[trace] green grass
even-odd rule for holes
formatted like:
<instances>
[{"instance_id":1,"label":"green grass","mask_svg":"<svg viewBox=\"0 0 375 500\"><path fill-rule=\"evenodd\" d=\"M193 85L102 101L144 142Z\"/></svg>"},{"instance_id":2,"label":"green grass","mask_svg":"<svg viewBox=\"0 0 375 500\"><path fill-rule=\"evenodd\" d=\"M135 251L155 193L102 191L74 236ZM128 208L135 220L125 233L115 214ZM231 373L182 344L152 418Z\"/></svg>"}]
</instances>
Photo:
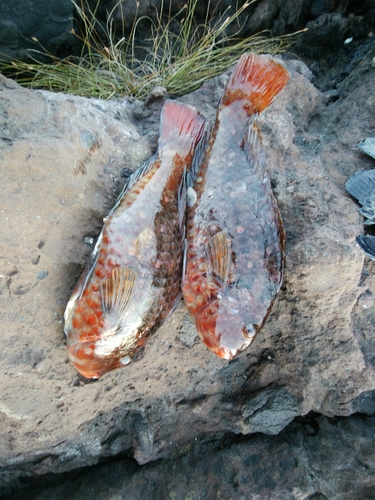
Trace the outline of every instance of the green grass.
<instances>
[{"instance_id":1,"label":"green grass","mask_svg":"<svg viewBox=\"0 0 375 500\"><path fill-rule=\"evenodd\" d=\"M169 95L179 96L194 90L206 81L226 71L245 52L273 54L283 52L292 45L301 32L270 39L266 31L244 39L226 35L226 31L229 26L237 26L239 32L238 18L255 0L248 1L232 15L225 12L214 23L207 18L204 25L196 25L194 15L198 0L192 0L175 16L162 16L162 7L155 20L141 17L135 21L128 37L115 35L112 22L107 23L105 40L98 35L96 13L100 0L93 11L89 9L85 0L80 0L79 4L73 1L83 25L83 34L76 34L83 44L81 56L60 59L51 55L41 47L39 51L29 52L35 55L31 63L16 61L0 64L0 71L14 78L22 85L32 88L40 88L83 96L107 99L115 97L132 96L142 99L146 97L155 86L165 87ZM141 23L147 20L151 26L149 38L143 42L143 57L137 56L142 49L137 44L137 32ZM49 55L51 63L41 63L36 60L40 54Z\"/></svg>"}]
</instances>

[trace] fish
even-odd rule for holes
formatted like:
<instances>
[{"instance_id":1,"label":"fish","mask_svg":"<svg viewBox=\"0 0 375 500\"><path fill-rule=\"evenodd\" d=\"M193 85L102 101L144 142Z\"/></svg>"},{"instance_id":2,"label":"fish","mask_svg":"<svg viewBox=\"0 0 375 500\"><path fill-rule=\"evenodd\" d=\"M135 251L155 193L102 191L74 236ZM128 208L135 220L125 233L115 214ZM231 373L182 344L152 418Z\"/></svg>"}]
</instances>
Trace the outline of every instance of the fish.
<instances>
[{"instance_id":1,"label":"fish","mask_svg":"<svg viewBox=\"0 0 375 500\"><path fill-rule=\"evenodd\" d=\"M167 318L181 299L181 279L185 233L186 173L190 169L195 149L205 130L207 120L192 107L169 99L161 110L160 133L157 153L130 177L112 210L104 220L104 224L92 254L80 278L66 307L64 331L67 338L68 357L83 377L95 379L110 371L127 365L144 345L151 334L156 331Z\"/></svg>"},{"instance_id":2,"label":"fish","mask_svg":"<svg viewBox=\"0 0 375 500\"><path fill-rule=\"evenodd\" d=\"M198 146L196 159L188 178L187 239L182 286L184 302L190 314L195 320L196 328L204 344L220 358L232 359L247 348L265 323L282 283L285 251L285 233L279 209L271 188L271 183L266 171L266 160L256 119L263 110L267 108L287 83L290 76L285 67L267 55L242 55L227 83L211 130L202 146Z\"/></svg>"}]
</instances>

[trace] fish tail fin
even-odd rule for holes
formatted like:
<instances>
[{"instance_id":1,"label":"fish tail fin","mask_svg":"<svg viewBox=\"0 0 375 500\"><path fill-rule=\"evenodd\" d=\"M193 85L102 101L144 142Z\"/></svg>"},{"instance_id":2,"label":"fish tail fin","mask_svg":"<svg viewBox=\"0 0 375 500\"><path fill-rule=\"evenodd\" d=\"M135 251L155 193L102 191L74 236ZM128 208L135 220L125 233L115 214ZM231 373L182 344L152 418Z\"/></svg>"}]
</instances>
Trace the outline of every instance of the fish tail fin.
<instances>
[{"instance_id":1,"label":"fish tail fin","mask_svg":"<svg viewBox=\"0 0 375 500\"><path fill-rule=\"evenodd\" d=\"M169 100L164 105L161 114L160 139L159 140L161 145L170 140L178 140L182 147L179 153L182 157L192 152L202 136L206 125L206 119L196 110L191 106L180 103L176 101Z\"/></svg>"},{"instance_id":2,"label":"fish tail fin","mask_svg":"<svg viewBox=\"0 0 375 500\"><path fill-rule=\"evenodd\" d=\"M193 107L171 100L165 103L162 110L161 119L161 127L159 143L159 150L163 152L171 146L173 153L173 168L170 172L168 180L165 187L165 192L178 193L178 210L182 240L184 238L185 224L186 192L186 176L191 167L194 155L195 149L202 137L206 129L206 119Z\"/></svg>"},{"instance_id":3,"label":"fish tail fin","mask_svg":"<svg viewBox=\"0 0 375 500\"><path fill-rule=\"evenodd\" d=\"M289 73L285 68L270 57L265 55L255 55L251 54L241 56L233 73L227 83L221 103L222 106L228 105L235 101L242 100L246 102L244 106L249 116L260 113L270 105L278 93L279 93L289 80Z\"/></svg>"}]
</instances>

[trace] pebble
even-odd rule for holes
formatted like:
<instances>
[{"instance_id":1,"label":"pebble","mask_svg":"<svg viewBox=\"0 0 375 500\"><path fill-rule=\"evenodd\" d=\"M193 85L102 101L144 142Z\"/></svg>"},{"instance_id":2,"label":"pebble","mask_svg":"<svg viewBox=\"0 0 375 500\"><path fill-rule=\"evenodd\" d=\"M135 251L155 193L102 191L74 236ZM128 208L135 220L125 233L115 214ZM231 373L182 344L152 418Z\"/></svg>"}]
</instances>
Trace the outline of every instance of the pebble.
<instances>
[{"instance_id":1,"label":"pebble","mask_svg":"<svg viewBox=\"0 0 375 500\"><path fill-rule=\"evenodd\" d=\"M48 271L46 270L40 270L36 275L37 279L42 280L46 277L48 276Z\"/></svg>"}]
</instances>

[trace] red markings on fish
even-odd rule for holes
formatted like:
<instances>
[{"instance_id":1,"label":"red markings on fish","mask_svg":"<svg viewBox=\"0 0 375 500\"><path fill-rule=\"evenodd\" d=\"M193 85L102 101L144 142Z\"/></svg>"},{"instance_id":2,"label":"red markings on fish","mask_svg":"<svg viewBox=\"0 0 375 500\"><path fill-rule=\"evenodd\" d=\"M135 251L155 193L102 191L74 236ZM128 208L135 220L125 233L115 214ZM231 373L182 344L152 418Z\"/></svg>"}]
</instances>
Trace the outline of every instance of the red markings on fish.
<instances>
[{"instance_id":1,"label":"red markings on fish","mask_svg":"<svg viewBox=\"0 0 375 500\"><path fill-rule=\"evenodd\" d=\"M183 294L186 306L194 318L198 332L206 346L221 357L231 359L249 346L265 322L281 285L283 273L285 234L280 214L265 168L265 157L255 120L256 116L269 106L275 97L288 82L289 74L283 66L267 56L246 55L241 57L226 86L205 151L193 169L196 177L193 188L196 194L194 204L188 203L187 232L186 272L183 278Z\"/></svg>"},{"instance_id":2,"label":"red markings on fish","mask_svg":"<svg viewBox=\"0 0 375 500\"><path fill-rule=\"evenodd\" d=\"M152 159L131 176L116 204L108 216L91 258L74 291L65 311L65 329L69 357L81 374L88 378L97 378L109 371L127 364L148 338L170 314L180 298L184 228L185 198L184 171L190 168L196 145L204 132L206 121L194 108L169 100L163 107L161 115L161 127L158 152Z\"/></svg>"}]
</instances>

